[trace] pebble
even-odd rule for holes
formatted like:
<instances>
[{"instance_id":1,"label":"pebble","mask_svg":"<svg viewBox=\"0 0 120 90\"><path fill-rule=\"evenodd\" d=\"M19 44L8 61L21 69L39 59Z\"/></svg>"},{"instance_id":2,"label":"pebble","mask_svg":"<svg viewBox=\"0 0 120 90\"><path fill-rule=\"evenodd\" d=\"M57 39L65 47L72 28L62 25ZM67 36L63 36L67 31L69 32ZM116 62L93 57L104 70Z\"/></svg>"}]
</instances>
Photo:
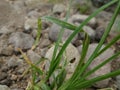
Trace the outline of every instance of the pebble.
<instances>
[{"instance_id":1,"label":"pebble","mask_svg":"<svg viewBox=\"0 0 120 90\"><path fill-rule=\"evenodd\" d=\"M118 90L120 90L120 76L119 74L116 78L116 82Z\"/></svg>"},{"instance_id":2,"label":"pebble","mask_svg":"<svg viewBox=\"0 0 120 90\"><path fill-rule=\"evenodd\" d=\"M3 55L8 55L6 56L12 55L13 51L13 48L10 46L8 46L8 39L7 41L4 37L3 40L1 37L0 44L0 54Z\"/></svg>"},{"instance_id":3,"label":"pebble","mask_svg":"<svg viewBox=\"0 0 120 90\"><path fill-rule=\"evenodd\" d=\"M75 22L80 23L86 20L89 16L87 15L75 14L71 16L70 19L71 19L73 23L77 23ZM91 19L88 23L90 26L94 27L95 26L97 22L95 17Z\"/></svg>"},{"instance_id":4,"label":"pebble","mask_svg":"<svg viewBox=\"0 0 120 90\"><path fill-rule=\"evenodd\" d=\"M0 90L10 90L10 88L8 86L4 85L0 85Z\"/></svg>"},{"instance_id":5,"label":"pebble","mask_svg":"<svg viewBox=\"0 0 120 90\"><path fill-rule=\"evenodd\" d=\"M34 39L32 38L33 37L28 34L26 34L22 32L15 32L11 34L9 40L10 45L11 44L16 48L26 49L30 49L32 46L34 42Z\"/></svg>"},{"instance_id":6,"label":"pebble","mask_svg":"<svg viewBox=\"0 0 120 90\"><path fill-rule=\"evenodd\" d=\"M26 20L24 26L25 32L29 32L34 29L37 29L37 18L26 18Z\"/></svg>"},{"instance_id":7,"label":"pebble","mask_svg":"<svg viewBox=\"0 0 120 90\"><path fill-rule=\"evenodd\" d=\"M105 29L102 27L98 27L95 31L95 39L98 41L100 41L102 36L103 36Z\"/></svg>"},{"instance_id":8,"label":"pebble","mask_svg":"<svg viewBox=\"0 0 120 90\"><path fill-rule=\"evenodd\" d=\"M39 46L40 48L44 48L50 46L51 42L49 39L41 39Z\"/></svg>"},{"instance_id":9,"label":"pebble","mask_svg":"<svg viewBox=\"0 0 120 90\"><path fill-rule=\"evenodd\" d=\"M17 56L12 56L6 63L9 68L13 68L16 67L24 65L23 64L23 60L16 57Z\"/></svg>"},{"instance_id":10,"label":"pebble","mask_svg":"<svg viewBox=\"0 0 120 90\"><path fill-rule=\"evenodd\" d=\"M0 34L9 34L15 31L13 30L15 29L10 29L9 27L5 26L3 26L0 30Z\"/></svg>"},{"instance_id":11,"label":"pebble","mask_svg":"<svg viewBox=\"0 0 120 90\"><path fill-rule=\"evenodd\" d=\"M54 42L58 40L58 35L61 29L61 27L55 24L53 24L50 28L49 33L49 37L53 42L54 40ZM67 40L69 36L73 33L73 31L66 29L65 29L62 37L62 41L63 41ZM77 34L73 39L72 42L73 43L77 40L78 36Z\"/></svg>"},{"instance_id":12,"label":"pebble","mask_svg":"<svg viewBox=\"0 0 120 90\"><path fill-rule=\"evenodd\" d=\"M67 60L67 64L66 68L67 74L66 79L70 78L74 71L79 61L80 55L76 47L75 47L71 44L70 43L66 49L65 53L62 55L66 57L62 57L65 58L61 60L61 64L62 66L65 62L66 61L62 61L66 58ZM51 61L54 49L55 46L53 45L46 53L45 58L48 58L48 61L46 62L45 69L48 70L49 69L49 65L50 65L49 61Z\"/></svg>"},{"instance_id":13,"label":"pebble","mask_svg":"<svg viewBox=\"0 0 120 90\"><path fill-rule=\"evenodd\" d=\"M7 73L4 72L0 72L1 76L0 74L0 81L5 79L7 77Z\"/></svg>"},{"instance_id":14,"label":"pebble","mask_svg":"<svg viewBox=\"0 0 120 90\"><path fill-rule=\"evenodd\" d=\"M113 35L115 36L119 34L120 34L119 26L120 28L119 24L120 26L120 15L118 16L117 17L114 23L110 32L110 35L114 36Z\"/></svg>"},{"instance_id":15,"label":"pebble","mask_svg":"<svg viewBox=\"0 0 120 90\"><path fill-rule=\"evenodd\" d=\"M95 36L96 32L95 34L95 29L94 31L91 27L87 26L84 26L83 29L89 36L91 39L92 40L94 40ZM83 35L82 31L80 34L79 32L79 37L83 39L84 39L85 35L84 33Z\"/></svg>"},{"instance_id":16,"label":"pebble","mask_svg":"<svg viewBox=\"0 0 120 90\"><path fill-rule=\"evenodd\" d=\"M66 7L62 4L55 4L53 8L53 13L56 14L60 14L66 11Z\"/></svg>"},{"instance_id":17,"label":"pebble","mask_svg":"<svg viewBox=\"0 0 120 90\"><path fill-rule=\"evenodd\" d=\"M34 63L36 64L37 63L40 61L41 57L40 55L31 50L30 49L27 53L28 58Z\"/></svg>"},{"instance_id":18,"label":"pebble","mask_svg":"<svg viewBox=\"0 0 120 90\"><path fill-rule=\"evenodd\" d=\"M88 68L88 71L92 69L96 66L100 64L101 62L106 61L104 60L110 57L114 54L114 50L110 48L107 50L99 56L92 62ZM90 80L91 76L92 78L95 77L106 74L111 72L111 63L107 63L107 64L103 66L103 67L99 69L94 73L88 77ZM99 44L95 43L94 44L90 44L88 50L86 57L86 63L87 61L87 60L90 56L97 46ZM102 81L97 82L94 86L100 88L108 87L107 86L109 82L110 78ZM78 49L80 52L81 54L82 46L79 46ZM104 45L103 45L102 48L106 46Z\"/></svg>"}]
</instances>

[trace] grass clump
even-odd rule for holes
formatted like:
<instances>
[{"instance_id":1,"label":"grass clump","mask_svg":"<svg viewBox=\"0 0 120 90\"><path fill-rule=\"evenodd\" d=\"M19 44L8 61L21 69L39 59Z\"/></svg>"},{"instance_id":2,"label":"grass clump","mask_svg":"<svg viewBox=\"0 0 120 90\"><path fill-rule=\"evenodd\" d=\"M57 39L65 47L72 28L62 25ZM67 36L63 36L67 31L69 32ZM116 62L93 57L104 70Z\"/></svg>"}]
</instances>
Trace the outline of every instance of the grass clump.
<instances>
[{"instance_id":1,"label":"grass clump","mask_svg":"<svg viewBox=\"0 0 120 90\"><path fill-rule=\"evenodd\" d=\"M112 0L112 1L105 5L100 8L93 13L83 22L78 26L71 25L70 23L67 23L67 20L69 16L69 14L70 6L68 12L68 13L65 20L63 21L60 20L49 16L46 16L42 18L57 24L61 26L62 28L60 32L58 41L55 44L55 48L53 54L52 61L51 59L49 70L46 72L43 68L39 68L33 64L24 56L28 63L31 67L32 75L31 85L32 87L28 86L30 87L26 90L78 90L87 88L91 86L97 82L108 78L116 76L120 74L120 70L118 70L93 78L87 80L87 77L103 66L107 64L109 62L113 60L120 55L120 51L116 53L104 61L102 62L97 66L92 69L92 70L85 72L88 67L94 59L100 55L114 44L120 39L120 35L119 35L114 38L102 49L101 48L109 33L119 12L120 12L120 0ZM77 34L80 32L83 32L82 28L94 17L103 10L110 6L111 5L115 4L113 3L118 3L118 4L108 26L105 31L98 45L90 57L84 65L84 62L87 52L89 45L90 40L88 34L84 32L85 34L85 39L82 44L83 44L82 51L81 55L80 60L74 72L71 77L67 80L65 78L66 74L66 70L65 68L67 64L61 68L57 76L53 78L52 84L48 83L50 78L59 66L60 64L61 59L65 50L71 41L75 36ZM66 28L74 31L71 35L62 46L59 52L58 51L58 48L61 42L62 35L64 32L64 28ZM40 80L38 80L38 78L39 76ZM57 52L59 53L57 55L56 52ZM38 37L39 39L39 34ZM22 52L21 53L24 55Z\"/></svg>"}]
</instances>

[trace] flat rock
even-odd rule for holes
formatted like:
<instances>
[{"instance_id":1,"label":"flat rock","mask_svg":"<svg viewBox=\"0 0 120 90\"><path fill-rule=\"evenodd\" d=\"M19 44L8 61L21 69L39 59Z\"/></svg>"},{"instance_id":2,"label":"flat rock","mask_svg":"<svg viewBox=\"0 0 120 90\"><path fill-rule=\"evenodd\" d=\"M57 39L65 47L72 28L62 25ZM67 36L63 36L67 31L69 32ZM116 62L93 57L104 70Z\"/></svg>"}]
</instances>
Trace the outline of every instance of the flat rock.
<instances>
[{"instance_id":1,"label":"flat rock","mask_svg":"<svg viewBox=\"0 0 120 90\"><path fill-rule=\"evenodd\" d=\"M13 33L10 35L9 42L11 44L16 48L26 49L30 49L32 46L34 42L34 39L32 38L33 37L28 34L26 34L22 32L16 32L14 33Z\"/></svg>"},{"instance_id":2,"label":"flat rock","mask_svg":"<svg viewBox=\"0 0 120 90\"><path fill-rule=\"evenodd\" d=\"M88 68L88 70L90 70L94 68L94 67L98 65L102 62L106 60L106 59L110 57L114 54L114 50L110 48L107 50L99 56L92 62ZM90 80L91 76L92 78L102 75L106 74L111 72L111 63L108 63L99 69L94 73L88 77ZM91 55L93 51L94 51L98 44L90 44L90 46L89 46L86 58L86 63L88 59ZM110 79L111 78L104 80L96 83L95 86L95 87L104 88L102 87L107 87L108 84ZM80 52L81 54L82 46L79 46L78 49ZM104 45L103 45L102 48L106 46Z\"/></svg>"}]
</instances>

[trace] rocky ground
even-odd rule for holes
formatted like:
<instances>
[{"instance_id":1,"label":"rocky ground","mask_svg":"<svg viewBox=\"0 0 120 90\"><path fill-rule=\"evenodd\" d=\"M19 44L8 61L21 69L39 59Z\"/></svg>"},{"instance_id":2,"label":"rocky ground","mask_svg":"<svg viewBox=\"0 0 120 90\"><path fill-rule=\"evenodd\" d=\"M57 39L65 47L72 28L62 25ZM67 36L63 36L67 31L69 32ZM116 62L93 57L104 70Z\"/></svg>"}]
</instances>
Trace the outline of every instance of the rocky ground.
<instances>
[{"instance_id":1,"label":"rocky ground","mask_svg":"<svg viewBox=\"0 0 120 90\"><path fill-rule=\"evenodd\" d=\"M30 75L28 74L23 75L24 71L29 67L18 50L17 48L21 48L32 61L34 63L38 62L41 57L45 57L49 59L51 58L54 47L53 43L58 39L58 34L60 30L59 26L55 24L53 24L44 20L42 22L42 31L41 38L39 42L39 44L35 50L31 50L31 48L34 42L37 35L37 19L40 17L47 15L51 15L60 19L64 18L66 14L66 9L68 5L68 1L67 0L61 3L62 2L49 2L48 4L47 0L0 0L0 90L25 90L30 79ZM113 10L109 11L108 9L107 11L103 11L89 22L88 25L84 26L83 28L89 35L91 39L91 43L86 58L90 58L89 57L97 45L102 36L107 25L112 15ZM68 22L73 24L78 25L83 21L96 9L92 4L87 2L84 0L74 0L70 12L70 16L68 20ZM80 33L76 35L67 49L67 56L70 63L69 64L67 68L69 73L68 78L74 70L77 63L79 59L81 52L81 40L85 39L84 38L84 34ZM102 88L112 88L115 90L119 89L120 90L120 76L116 76L118 77L111 78L97 83L93 86L92 90ZM120 68L120 57L112 62L109 63L90 76L89 78L108 73L116 69ZM96 59L89 67L88 70L92 69L93 67L97 65L102 61L111 56L115 51L120 50L120 42L117 42L116 45L110 48ZM120 32L118 32L118 24L120 24L120 15L119 15L116 20L111 32L108 37L108 38L103 46L104 47L106 43L114 37L115 35L120 34ZM62 39L64 41L69 37L72 32L73 31L67 30L65 30ZM76 62L71 62L74 58ZM49 65L46 65L47 70Z\"/></svg>"}]
</instances>

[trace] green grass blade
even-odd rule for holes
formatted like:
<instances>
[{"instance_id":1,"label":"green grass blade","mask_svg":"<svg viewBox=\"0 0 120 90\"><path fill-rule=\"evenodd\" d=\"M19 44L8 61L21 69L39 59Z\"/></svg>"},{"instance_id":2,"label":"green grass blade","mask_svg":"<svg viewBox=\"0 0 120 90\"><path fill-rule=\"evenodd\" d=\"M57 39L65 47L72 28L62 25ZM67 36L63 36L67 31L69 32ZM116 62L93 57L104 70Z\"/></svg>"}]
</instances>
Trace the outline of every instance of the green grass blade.
<instances>
[{"instance_id":1,"label":"green grass blade","mask_svg":"<svg viewBox=\"0 0 120 90\"><path fill-rule=\"evenodd\" d=\"M42 27L42 23L40 18L39 17L38 21L37 25L38 24L37 37L35 41L33 47L32 45L32 49L35 49L38 44L41 34Z\"/></svg>"},{"instance_id":2,"label":"green grass blade","mask_svg":"<svg viewBox=\"0 0 120 90\"><path fill-rule=\"evenodd\" d=\"M62 20L60 20L56 18L50 16L46 16L41 19L46 19L46 20L56 24L60 26L71 30L74 30L78 27L74 25L73 25Z\"/></svg>"}]
</instances>

